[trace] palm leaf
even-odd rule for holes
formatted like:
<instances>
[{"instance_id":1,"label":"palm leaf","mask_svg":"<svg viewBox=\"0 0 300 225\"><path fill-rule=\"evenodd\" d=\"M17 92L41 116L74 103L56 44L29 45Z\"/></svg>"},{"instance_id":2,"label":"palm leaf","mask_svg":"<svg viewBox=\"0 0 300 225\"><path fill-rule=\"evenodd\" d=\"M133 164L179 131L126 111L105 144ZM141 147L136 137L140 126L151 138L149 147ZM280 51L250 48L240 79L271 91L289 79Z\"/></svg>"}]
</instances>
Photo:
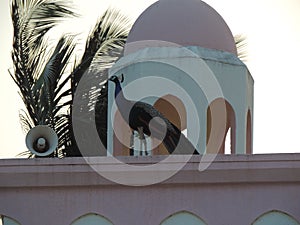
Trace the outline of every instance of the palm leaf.
<instances>
[{"instance_id":1,"label":"palm leaf","mask_svg":"<svg viewBox=\"0 0 300 225\"><path fill-rule=\"evenodd\" d=\"M120 55L126 40L130 27L128 20L117 11L112 9L108 9L96 24L87 40L85 50L78 64L76 63L71 73L67 76L66 71L72 59L75 46L73 36L63 36L58 42L56 46L53 50L49 49L48 41L45 37L48 31L61 21L64 17L76 16L65 1L59 0L12 0L11 10L14 32L12 57L14 65L14 71L9 73L19 88L21 97L25 105L26 110L20 112L20 120L25 132L39 124L45 124L51 126L56 132L59 138L58 151L55 155L61 157L74 155L78 156L80 153L76 146L72 130L72 109L71 107L75 90L83 74L89 70L97 71L96 75L90 79L92 85L88 89L83 91L82 96L85 101L84 105L89 109L95 107L97 99L105 104L99 104L101 113L107 111L107 96L100 91L102 87L99 83L107 78L107 69L111 67L115 61ZM100 114L104 116L100 118L101 132L106 132L106 115ZM70 88L65 86L70 82ZM101 99L98 97L100 92Z\"/></svg>"},{"instance_id":2,"label":"palm leaf","mask_svg":"<svg viewBox=\"0 0 300 225\"><path fill-rule=\"evenodd\" d=\"M57 87L63 76L67 65L70 60L75 47L73 43L73 36L63 36L59 41L53 53L46 64L41 74L34 84L32 88L35 96L39 96L37 103L38 103L38 107L42 107L41 116L40 120L43 121L50 117L51 118L55 116L55 112L52 116L47 114L52 113L57 109L59 102L62 98L56 91Z\"/></svg>"},{"instance_id":3,"label":"palm leaf","mask_svg":"<svg viewBox=\"0 0 300 225\"><path fill-rule=\"evenodd\" d=\"M56 91L59 83L62 83L63 76L70 60L74 49L73 36L65 36L60 39L54 51L49 49L48 41L45 37L46 33L66 17L77 15L71 10L66 1L54 0L12 0L11 7L11 13L14 31L12 57L14 67L14 71L9 73L19 88L21 97L26 107L26 111L20 111L20 120L25 132L31 128L39 124L46 124L55 129L57 119L54 117L62 114L61 110L68 105L61 102L60 93Z\"/></svg>"},{"instance_id":4,"label":"palm leaf","mask_svg":"<svg viewBox=\"0 0 300 225\"><path fill-rule=\"evenodd\" d=\"M102 70L111 67L111 62L115 61L117 57L115 55L111 55L112 51L116 48L123 48L127 38L131 25L128 18L120 13L120 11L110 8L100 17L94 28L90 34L87 40L85 50L80 62L74 70L74 74L72 78L72 88L75 89L84 73L92 64L92 68L101 68ZM99 65L99 59L105 56L106 55L109 61L103 64L104 60ZM109 59L110 55L112 58Z\"/></svg>"},{"instance_id":5,"label":"palm leaf","mask_svg":"<svg viewBox=\"0 0 300 225\"><path fill-rule=\"evenodd\" d=\"M101 90L104 86L101 83L107 79L107 71L119 57L120 57L130 29L131 25L128 18L124 16L117 10L109 8L100 18L92 31L88 37L83 55L79 63L75 66L71 75L71 81L72 101L76 90L77 97L81 95L80 102L76 102L77 106L80 106L84 118L79 119L82 121L91 121L95 113L95 106L97 101L105 102L98 105L97 110L101 110L101 112L107 112L107 96L101 95ZM101 133L101 137L106 137L107 125L107 117L105 113L101 113L101 117L96 117L96 126L102 126L99 130ZM66 156L76 156L81 155L78 149L72 148L65 151ZM82 77L86 73L85 79L85 84L81 85L81 90L76 89ZM75 142L74 134L72 132L72 128L70 128L71 132L71 138L72 142ZM70 120L70 126L72 126L72 122ZM106 138L100 138L104 140Z\"/></svg>"},{"instance_id":6,"label":"palm leaf","mask_svg":"<svg viewBox=\"0 0 300 225\"><path fill-rule=\"evenodd\" d=\"M246 62L248 57L247 45L246 36L239 34L240 35L235 35L234 38L237 49L238 56L242 61Z\"/></svg>"},{"instance_id":7,"label":"palm leaf","mask_svg":"<svg viewBox=\"0 0 300 225\"><path fill-rule=\"evenodd\" d=\"M69 10L65 2L59 1L35 0L13 0L11 6L11 12L14 30L13 49L12 56L14 67L14 73L11 75L19 88L25 105L31 118L36 126L39 123L41 119L38 115L40 111L37 107L37 96L41 95L43 92L36 93L33 87L35 82L35 78L40 77L41 65L46 61L45 57L46 45L43 38L46 33L62 19L65 17L76 15L70 10Z\"/></svg>"},{"instance_id":8,"label":"palm leaf","mask_svg":"<svg viewBox=\"0 0 300 225\"><path fill-rule=\"evenodd\" d=\"M22 125L23 131L24 133L28 133L30 129L31 129L35 126L34 125L30 117L26 111L22 110L19 113L19 117L21 125Z\"/></svg>"},{"instance_id":9,"label":"palm leaf","mask_svg":"<svg viewBox=\"0 0 300 225\"><path fill-rule=\"evenodd\" d=\"M24 151L16 155L19 157L27 156L25 157L29 158L33 158L33 154L31 152L27 151Z\"/></svg>"},{"instance_id":10,"label":"palm leaf","mask_svg":"<svg viewBox=\"0 0 300 225\"><path fill-rule=\"evenodd\" d=\"M88 93L83 90L83 95L85 94L89 97L85 99L89 100L86 104L88 108L88 111L93 111L99 95L102 88L105 87L102 83L107 80L108 74L108 70L118 59L121 55L129 32L131 27L131 23L127 17L123 15L117 10L109 8L98 21L86 44L86 50L82 58L82 62L89 61L90 66L89 69L92 76L88 76L85 80L88 84ZM81 79L81 73L79 76L75 76L76 80L80 77Z\"/></svg>"},{"instance_id":11,"label":"palm leaf","mask_svg":"<svg viewBox=\"0 0 300 225\"><path fill-rule=\"evenodd\" d=\"M21 74L15 74L25 77L27 80L29 85L33 85L33 78L39 75L35 74L40 71L35 68L39 67L39 63L43 63L40 59L40 55L45 50L42 46L43 39L46 33L65 17L75 16L74 12L70 10L65 1L34 0L12 0L11 12L14 30L13 57L14 61L14 65L19 67Z\"/></svg>"}]
</instances>

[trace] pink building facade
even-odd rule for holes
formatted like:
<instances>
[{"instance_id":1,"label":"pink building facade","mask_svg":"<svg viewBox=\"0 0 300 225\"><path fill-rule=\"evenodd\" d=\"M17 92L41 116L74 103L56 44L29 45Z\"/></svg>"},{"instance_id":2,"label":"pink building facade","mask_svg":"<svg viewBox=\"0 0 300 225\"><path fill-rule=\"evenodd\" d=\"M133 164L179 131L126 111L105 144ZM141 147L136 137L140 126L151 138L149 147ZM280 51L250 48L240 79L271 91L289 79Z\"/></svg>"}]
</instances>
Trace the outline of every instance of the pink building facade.
<instances>
[{"instance_id":1,"label":"pink building facade","mask_svg":"<svg viewBox=\"0 0 300 225\"><path fill-rule=\"evenodd\" d=\"M118 157L121 163L117 163L112 157L82 158L13 160L1 160L0 173L0 213L3 217L4 225L18 224L25 225L51 225L55 224L78 225L112 224L117 225L165 225L169 224L208 225L299 225L300 217L300 154L275 154L273 155L218 155L206 170L200 172L198 166L202 156L193 156L176 174L161 182L150 185L143 185L139 179L143 173L147 176L144 168L155 163L162 163L164 169L150 171L153 181L166 171L170 170L183 162L182 156L174 156L172 162L163 162L164 156L146 157ZM132 179L129 185L120 184L115 182L117 177ZM140 167L133 171L127 170L125 165L135 165ZM111 170L112 166L116 166L116 170ZM103 175L102 171L110 171ZM136 181L131 177L137 177Z\"/></svg>"},{"instance_id":2,"label":"pink building facade","mask_svg":"<svg viewBox=\"0 0 300 225\"><path fill-rule=\"evenodd\" d=\"M237 51L232 33L222 18L216 11L200 0L160 0L148 8L136 22L129 35L125 48L125 55L111 69L109 75L119 75L121 71L128 75L122 85L143 79L142 84L125 92L126 97L142 99L138 94L144 92L151 85L168 87L172 84L178 88L171 93L171 88L149 95L157 97L157 104L163 103L160 109L167 108L165 116L175 124L182 124L181 131L186 130L188 138L195 137L194 145L201 155L163 155L163 149L158 146L158 151L145 157L128 156L129 146L116 140L117 134L127 140L131 132L126 123L123 128L115 117L112 108L113 94L109 92L108 125L108 150L94 157L70 158L0 159L0 225L145 225L300 225L300 154L252 155L253 119L253 79L244 63L237 57ZM231 155L224 155L225 136L231 128ZM95 152L100 149L96 142L99 133L94 132L95 136L87 135L91 140L83 140L82 145L91 151L86 143L95 143ZM163 105L168 101L173 104L178 111L178 115L172 115L169 105ZM207 78L213 78L214 85L207 85ZM80 137L86 127L79 127L78 132ZM182 89L189 94L184 99ZM193 105L187 102L195 103L195 111L191 110ZM153 76L153 67L158 71ZM175 119L179 114L180 122ZM161 81L168 81L164 86ZM80 138L75 141L80 145Z\"/></svg>"}]
</instances>

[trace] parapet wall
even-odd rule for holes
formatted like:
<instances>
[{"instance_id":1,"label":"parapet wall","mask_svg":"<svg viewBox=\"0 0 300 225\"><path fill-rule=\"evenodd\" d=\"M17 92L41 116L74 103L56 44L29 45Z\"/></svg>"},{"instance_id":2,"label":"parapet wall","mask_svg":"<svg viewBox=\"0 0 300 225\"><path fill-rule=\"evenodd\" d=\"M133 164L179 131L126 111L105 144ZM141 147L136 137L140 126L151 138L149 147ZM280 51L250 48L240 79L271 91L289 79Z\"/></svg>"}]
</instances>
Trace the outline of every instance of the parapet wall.
<instances>
[{"instance_id":1,"label":"parapet wall","mask_svg":"<svg viewBox=\"0 0 300 225\"><path fill-rule=\"evenodd\" d=\"M12 218L23 225L45 225L62 224L71 225L78 218L89 213L100 215L115 225L136 225L140 224L159 225L168 217L179 212L188 212L196 216L206 225L239 224L253 224L258 217L268 212L278 211L288 215L296 221L300 221L300 154L275 154L271 155L218 155L212 163L206 170L201 172L198 170L201 156L194 156L174 175L167 179L155 184L143 186L142 176L154 179L175 168L184 161L184 156L173 156L172 161L164 162L165 156L139 157L119 157L117 161L112 157L51 159L22 159L0 160L0 214ZM119 177L131 179L131 186L116 183L109 179L113 177L117 179ZM145 168L154 164L161 164L158 170L147 171ZM127 169L126 165L135 165L135 170ZM100 175L104 170L106 178Z\"/></svg>"}]
</instances>

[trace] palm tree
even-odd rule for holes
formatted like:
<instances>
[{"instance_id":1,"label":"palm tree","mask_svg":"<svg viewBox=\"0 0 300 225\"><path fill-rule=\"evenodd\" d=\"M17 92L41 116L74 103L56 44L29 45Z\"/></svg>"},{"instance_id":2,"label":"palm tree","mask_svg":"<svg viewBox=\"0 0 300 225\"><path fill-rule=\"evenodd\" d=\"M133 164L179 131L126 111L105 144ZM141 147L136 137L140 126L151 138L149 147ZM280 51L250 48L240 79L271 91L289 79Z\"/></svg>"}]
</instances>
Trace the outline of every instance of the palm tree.
<instances>
[{"instance_id":1,"label":"palm tree","mask_svg":"<svg viewBox=\"0 0 300 225\"><path fill-rule=\"evenodd\" d=\"M101 77L106 69L110 67L116 58L109 55L108 52L114 48L120 48L124 45L129 29L128 19L123 16L117 11L109 8L100 19L91 33L88 38L84 53L78 63L74 62L73 69L68 73L68 68L73 59L75 44L73 35L62 35L54 49L49 49L49 44L45 36L49 30L59 23L63 18L76 16L72 9L62 1L58 0L12 0L11 11L14 32L12 58L14 66L14 71L9 73L19 88L19 92L25 105L26 110L21 111L20 116L20 121L25 132L37 125L47 125L53 128L57 134L59 139L58 149L53 156L61 157L68 156L80 156L81 154L76 145L72 130L71 115L73 99L76 88L81 78L86 71L97 65L103 68L98 69ZM91 102L95 102L94 92L89 92L89 97ZM30 154L28 151L24 154Z\"/></svg>"}]
</instances>

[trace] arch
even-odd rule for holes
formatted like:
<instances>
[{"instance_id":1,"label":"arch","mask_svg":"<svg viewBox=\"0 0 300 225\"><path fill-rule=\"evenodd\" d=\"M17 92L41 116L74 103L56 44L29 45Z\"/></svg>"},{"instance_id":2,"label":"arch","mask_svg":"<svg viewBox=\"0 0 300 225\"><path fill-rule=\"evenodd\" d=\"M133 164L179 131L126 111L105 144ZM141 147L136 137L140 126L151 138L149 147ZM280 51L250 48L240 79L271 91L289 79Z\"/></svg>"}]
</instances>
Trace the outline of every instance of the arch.
<instances>
[{"instance_id":1,"label":"arch","mask_svg":"<svg viewBox=\"0 0 300 225\"><path fill-rule=\"evenodd\" d=\"M125 122L121 115L119 110L117 110L115 115L114 116L113 124L113 128L118 128L113 130L113 138L114 148L113 155L116 156L129 156L130 154L129 145L130 147L130 137L132 133L132 131L128 124Z\"/></svg>"},{"instance_id":2,"label":"arch","mask_svg":"<svg viewBox=\"0 0 300 225\"><path fill-rule=\"evenodd\" d=\"M102 216L95 213L89 213L82 216L81 216L73 221L70 225L113 225L113 223L106 218Z\"/></svg>"},{"instance_id":3,"label":"arch","mask_svg":"<svg viewBox=\"0 0 300 225\"><path fill-rule=\"evenodd\" d=\"M11 218L6 216L0 215L0 225L21 225L20 223L15 220Z\"/></svg>"},{"instance_id":4,"label":"arch","mask_svg":"<svg viewBox=\"0 0 300 225\"><path fill-rule=\"evenodd\" d=\"M250 110L250 108L247 113L247 122L246 139L246 154L252 154L253 150L252 131L253 127L252 129L252 116Z\"/></svg>"},{"instance_id":5,"label":"arch","mask_svg":"<svg viewBox=\"0 0 300 225\"><path fill-rule=\"evenodd\" d=\"M263 214L256 219L251 225L270 225L268 224L277 225L300 225L300 223L298 222L291 216L286 213L277 210L273 210Z\"/></svg>"},{"instance_id":6,"label":"arch","mask_svg":"<svg viewBox=\"0 0 300 225\"><path fill-rule=\"evenodd\" d=\"M156 100L153 106L160 112L171 122L182 131L186 129L187 129L187 114L186 109L183 102L177 97L173 95L169 94L164 96L163 96ZM169 154L167 150L162 143L156 147L153 152L154 155L164 155ZM151 141L155 142L155 139ZM156 144L153 145L156 146Z\"/></svg>"},{"instance_id":7,"label":"arch","mask_svg":"<svg viewBox=\"0 0 300 225\"><path fill-rule=\"evenodd\" d=\"M233 108L229 102L223 98L217 98L210 103L207 109L207 136L206 140L207 148L207 153L212 153L217 154L215 153L224 154L225 152L225 143L226 135L230 127L231 137L230 141L231 145L231 154L235 154L236 150L235 151L236 139L236 117ZM212 122L215 121L216 125L216 129L212 132ZM214 144L209 146L209 140L211 137L214 140L210 140L210 143ZM224 112L226 112L226 115L219 115ZM225 128L221 126L225 124ZM223 110L225 106L225 111Z\"/></svg>"},{"instance_id":8,"label":"arch","mask_svg":"<svg viewBox=\"0 0 300 225\"><path fill-rule=\"evenodd\" d=\"M204 221L197 216L189 212L185 211L181 211L174 214L163 220L161 224L159 225L183 225L181 224L190 225L208 225Z\"/></svg>"},{"instance_id":9,"label":"arch","mask_svg":"<svg viewBox=\"0 0 300 225\"><path fill-rule=\"evenodd\" d=\"M182 131L187 128L187 113L184 105L182 101L177 97L173 95L168 94L159 98L154 104L154 107L160 112L164 115L175 125Z\"/></svg>"}]
</instances>

